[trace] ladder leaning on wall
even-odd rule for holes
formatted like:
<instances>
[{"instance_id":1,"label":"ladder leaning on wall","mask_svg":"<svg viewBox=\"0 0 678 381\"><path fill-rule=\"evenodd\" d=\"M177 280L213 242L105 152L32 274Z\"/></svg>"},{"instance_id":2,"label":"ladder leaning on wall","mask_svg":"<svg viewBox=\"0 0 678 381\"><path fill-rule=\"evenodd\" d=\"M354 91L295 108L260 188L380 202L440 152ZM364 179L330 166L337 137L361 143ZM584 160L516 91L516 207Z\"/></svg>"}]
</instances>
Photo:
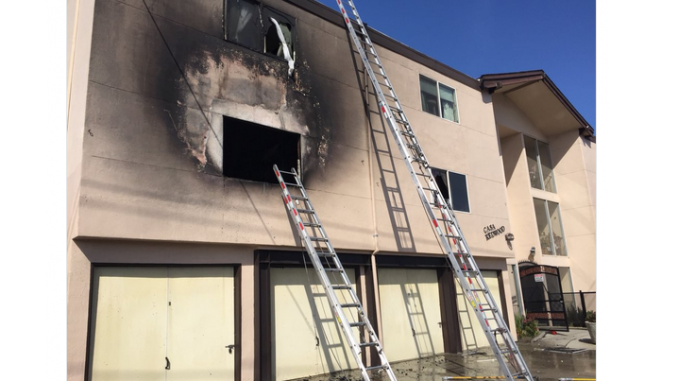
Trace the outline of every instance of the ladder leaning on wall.
<instances>
[{"instance_id":1,"label":"ladder leaning on wall","mask_svg":"<svg viewBox=\"0 0 678 381\"><path fill-rule=\"evenodd\" d=\"M364 381L370 381L371 371L384 371L391 381L396 381L396 377L385 355L381 344L354 289L338 257L299 177L295 169L291 169L291 172L281 171L275 164L273 168L282 190L283 201L310 258L314 268L329 300L336 319L349 344L350 349L361 372ZM380 365L368 367L362 361L362 348L374 348L378 354L380 361ZM364 341L360 340L360 334L356 335L354 328L365 330ZM348 294L349 301L342 303L337 293ZM384 378L379 376L380 380Z\"/></svg>"},{"instance_id":2,"label":"ladder leaning on wall","mask_svg":"<svg viewBox=\"0 0 678 381\"><path fill-rule=\"evenodd\" d=\"M350 35L372 83L381 113L386 120L402 155L416 187L419 196L440 244L447 257L449 264L459 280L465 295L471 304L498 361L500 369L507 379L519 378L534 381L532 376L508 328L470 251L453 211L443 197L430 169L430 165L417 139L372 42L352 0L336 0ZM352 16L346 10L345 4L347 4Z\"/></svg>"}]
</instances>

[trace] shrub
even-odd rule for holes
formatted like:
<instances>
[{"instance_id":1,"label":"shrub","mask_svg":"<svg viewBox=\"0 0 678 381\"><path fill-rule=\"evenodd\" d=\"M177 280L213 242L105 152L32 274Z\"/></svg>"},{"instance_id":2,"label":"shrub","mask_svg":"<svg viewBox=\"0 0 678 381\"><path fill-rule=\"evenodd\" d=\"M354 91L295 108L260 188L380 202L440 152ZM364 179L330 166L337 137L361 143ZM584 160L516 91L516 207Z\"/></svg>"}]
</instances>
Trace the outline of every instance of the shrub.
<instances>
[{"instance_id":1,"label":"shrub","mask_svg":"<svg viewBox=\"0 0 678 381\"><path fill-rule=\"evenodd\" d=\"M596 323L596 311L587 311L585 320L588 322Z\"/></svg>"},{"instance_id":2,"label":"shrub","mask_svg":"<svg viewBox=\"0 0 678 381\"><path fill-rule=\"evenodd\" d=\"M536 337L539 333L538 324L537 320L525 317L516 313L515 318L517 333L519 339L524 338L532 338Z\"/></svg>"}]
</instances>

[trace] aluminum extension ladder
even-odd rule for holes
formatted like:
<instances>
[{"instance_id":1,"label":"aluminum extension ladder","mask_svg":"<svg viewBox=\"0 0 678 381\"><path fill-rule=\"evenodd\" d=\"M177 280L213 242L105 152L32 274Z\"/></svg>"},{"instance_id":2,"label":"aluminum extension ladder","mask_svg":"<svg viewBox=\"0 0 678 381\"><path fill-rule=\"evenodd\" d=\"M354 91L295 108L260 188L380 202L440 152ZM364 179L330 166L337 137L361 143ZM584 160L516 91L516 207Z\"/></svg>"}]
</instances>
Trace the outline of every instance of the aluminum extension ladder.
<instances>
[{"instance_id":1,"label":"aluminum extension ladder","mask_svg":"<svg viewBox=\"0 0 678 381\"><path fill-rule=\"evenodd\" d=\"M338 257L295 169L290 172L281 171L274 165L274 171L282 190L282 196L289 215L295 223L296 229L307 251L315 270L328 298L335 316L348 342L354 358L360 369L364 381L371 381L369 371L385 371L391 381L396 381L395 375L383 352L382 346L366 314ZM378 354L381 365L366 367L361 358L362 348L374 348ZM335 290L345 290L351 300L347 303L341 303ZM353 329L353 328L364 329L367 334L364 342L357 338ZM332 282L327 273L332 273L338 275ZM283 176L292 177L292 182L285 181ZM358 319L351 322L349 318Z\"/></svg>"},{"instance_id":2,"label":"aluminum extension ladder","mask_svg":"<svg viewBox=\"0 0 678 381\"><path fill-rule=\"evenodd\" d=\"M420 146L379 57L352 0L336 0L346 25L372 83L381 113L386 120L395 139L416 187L422 203L449 263L459 280L465 294L472 306L499 363L501 371L507 379L519 378L534 381L520 352L508 329L471 253L453 211L444 199L432 174L429 163ZM349 16L344 4L347 4L353 16ZM416 171L413 163L417 164Z\"/></svg>"}]
</instances>

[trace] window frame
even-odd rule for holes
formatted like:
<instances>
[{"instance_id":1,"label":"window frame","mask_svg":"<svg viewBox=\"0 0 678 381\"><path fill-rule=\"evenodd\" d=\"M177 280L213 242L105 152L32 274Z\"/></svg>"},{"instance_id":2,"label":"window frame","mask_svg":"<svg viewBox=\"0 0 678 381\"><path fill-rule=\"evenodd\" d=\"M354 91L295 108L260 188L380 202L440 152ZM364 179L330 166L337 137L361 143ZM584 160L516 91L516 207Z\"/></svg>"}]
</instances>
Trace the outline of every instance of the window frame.
<instances>
[{"instance_id":1,"label":"window frame","mask_svg":"<svg viewBox=\"0 0 678 381\"><path fill-rule=\"evenodd\" d=\"M546 218L548 229L549 230L550 246L552 253L545 253L542 249L542 255L551 255L555 256L568 257L568 253L561 211L559 203L537 197L533 197L533 200L539 200L542 202ZM555 209L558 216L559 227L562 234L562 243L563 245L562 250L563 254L558 254L555 245L554 232L551 220L552 216L549 210L549 202L556 205ZM541 247L541 238L539 234L538 218L536 214L537 210L535 208L535 218L537 222L537 231L540 242L540 249ZM533 201L533 205L536 203Z\"/></svg>"},{"instance_id":2,"label":"window frame","mask_svg":"<svg viewBox=\"0 0 678 381\"><path fill-rule=\"evenodd\" d=\"M423 100L422 95L422 88L421 84L422 82L422 78L436 83L436 93L438 109L438 115L426 111L422 106L421 111L431 115L435 115L444 120L460 125L461 116L458 97L457 95L458 93L457 89L454 87L423 75L419 73L419 86L420 100ZM440 87L441 85L453 90L454 98L454 103L456 108L456 112L457 120L453 120L443 117L442 100L440 94Z\"/></svg>"},{"instance_id":3,"label":"window frame","mask_svg":"<svg viewBox=\"0 0 678 381\"><path fill-rule=\"evenodd\" d=\"M540 188L535 188L530 180L530 187L534 189L538 189L544 191L555 194L557 194L557 186L555 178L555 170L553 167L553 162L549 143L545 142L526 134L523 134L523 142L525 147L526 157L527 160L527 145L528 143L526 139L527 138L533 139L535 142L534 150L536 151L536 158L537 168L539 176ZM548 147L548 157L551 164L551 173L553 180L553 191L547 190L546 185L544 179L540 152L539 147L539 143L541 143ZM528 176L529 174L529 163L528 165Z\"/></svg>"},{"instance_id":4,"label":"window frame","mask_svg":"<svg viewBox=\"0 0 678 381\"><path fill-rule=\"evenodd\" d=\"M251 51L259 53L269 57L285 61L285 57L281 57L275 54L266 52L267 21L263 18L272 14L285 19L291 25L291 40L290 53L293 59L296 59L297 34L296 31L296 18L278 10L257 0L224 0L223 17L224 22L223 29L223 36L224 40L247 49ZM232 36L229 36L228 4L234 2L246 2L255 5L257 10L258 26L257 24L258 39L260 43L255 49L242 43L235 41Z\"/></svg>"},{"instance_id":5,"label":"window frame","mask_svg":"<svg viewBox=\"0 0 678 381\"><path fill-rule=\"evenodd\" d=\"M431 167L432 172L435 171L444 172L446 177L446 181L445 182L447 187L448 197L447 201L449 208L455 212L471 214L471 204L469 188L468 175L457 172L443 169L435 167ZM452 192L451 183L449 175L451 173L458 175L463 176L465 180L465 189L468 208L468 211L454 209L454 206L452 198Z\"/></svg>"}]
</instances>

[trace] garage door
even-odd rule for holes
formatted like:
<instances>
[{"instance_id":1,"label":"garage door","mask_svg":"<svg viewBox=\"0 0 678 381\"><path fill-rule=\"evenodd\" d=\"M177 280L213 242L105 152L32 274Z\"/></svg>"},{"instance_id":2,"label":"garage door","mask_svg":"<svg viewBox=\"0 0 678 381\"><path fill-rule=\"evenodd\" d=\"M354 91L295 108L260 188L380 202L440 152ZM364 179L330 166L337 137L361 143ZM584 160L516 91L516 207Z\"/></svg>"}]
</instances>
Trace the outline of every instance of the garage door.
<instances>
[{"instance_id":1,"label":"garage door","mask_svg":"<svg viewBox=\"0 0 678 381\"><path fill-rule=\"evenodd\" d=\"M378 274L383 333L383 339L384 349L390 362L431 356L444 353L444 345L441 324L441 315L437 271L428 269L379 269Z\"/></svg>"},{"instance_id":2,"label":"garage door","mask_svg":"<svg viewBox=\"0 0 678 381\"><path fill-rule=\"evenodd\" d=\"M92 309L93 333L91 337L89 379L94 381L141 380L145 381L234 379L234 354L228 352L226 346L234 343L234 294L233 267L97 267L94 271L93 298Z\"/></svg>"},{"instance_id":3,"label":"garage door","mask_svg":"<svg viewBox=\"0 0 678 381\"><path fill-rule=\"evenodd\" d=\"M462 335L462 347L464 351L469 350L476 350L477 348L489 346L489 343L470 303L463 293L463 291L457 280L457 299L459 308L460 328ZM503 296L500 292L498 275L497 271L481 271L483 277L496 303L497 303L503 317L505 316L502 303L501 303Z\"/></svg>"},{"instance_id":4,"label":"garage door","mask_svg":"<svg viewBox=\"0 0 678 381\"><path fill-rule=\"evenodd\" d=\"M313 268L270 268L271 284L272 359L273 380L285 380L338 371L344 369L356 369L357 365L342 332L333 315L329 302ZM336 290L340 302L348 302L350 298L346 290ZM348 269L347 274L355 288L355 272ZM358 321L356 316L352 316L352 321ZM357 338L358 330L354 328L354 333Z\"/></svg>"}]
</instances>

